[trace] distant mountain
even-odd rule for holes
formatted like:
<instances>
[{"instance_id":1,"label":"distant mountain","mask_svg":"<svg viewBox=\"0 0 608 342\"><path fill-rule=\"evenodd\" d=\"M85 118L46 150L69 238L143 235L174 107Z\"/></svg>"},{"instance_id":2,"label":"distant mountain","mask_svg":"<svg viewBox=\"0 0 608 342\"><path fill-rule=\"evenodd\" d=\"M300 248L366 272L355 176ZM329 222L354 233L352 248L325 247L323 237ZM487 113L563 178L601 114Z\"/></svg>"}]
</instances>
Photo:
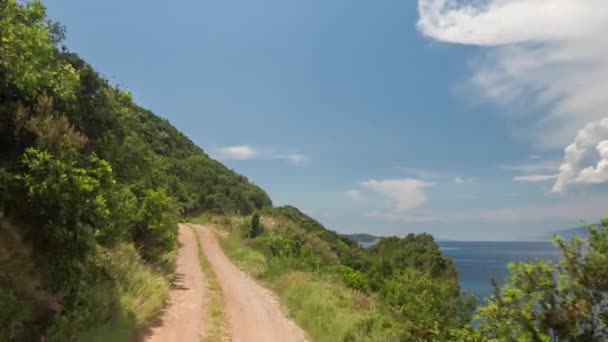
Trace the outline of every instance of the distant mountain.
<instances>
[{"instance_id":1,"label":"distant mountain","mask_svg":"<svg viewBox=\"0 0 608 342\"><path fill-rule=\"evenodd\" d=\"M359 243L360 244L373 244L377 242L382 237L375 236L368 234L362 233L364 234L342 234L342 236L349 238Z\"/></svg>"}]
</instances>

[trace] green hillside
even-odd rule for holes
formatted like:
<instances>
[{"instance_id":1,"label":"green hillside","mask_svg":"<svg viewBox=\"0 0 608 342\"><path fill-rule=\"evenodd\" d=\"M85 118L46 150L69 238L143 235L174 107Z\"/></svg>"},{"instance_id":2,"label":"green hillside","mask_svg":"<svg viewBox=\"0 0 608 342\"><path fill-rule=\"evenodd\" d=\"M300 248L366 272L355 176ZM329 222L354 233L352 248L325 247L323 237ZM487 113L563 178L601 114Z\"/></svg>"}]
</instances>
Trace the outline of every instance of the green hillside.
<instances>
[{"instance_id":1,"label":"green hillside","mask_svg":"<svg viewBox=\"0 0 608 342\"><path fill-rule=\"evenodd\" d=\"M166 296L175 246L176 223L179 217L207 212L222 214L247 214L272 204L267 194L245 178L212 159L167 121L134 103L129 93L113 86L77 55L61 47L65 29L46 18L44 5L37 1L0 1L0 250L0 340L33 340L45 333L52 340L72 340L100 325L115 324L128 335L147 322L160 308Z\"/></svg>"}]
</instances>

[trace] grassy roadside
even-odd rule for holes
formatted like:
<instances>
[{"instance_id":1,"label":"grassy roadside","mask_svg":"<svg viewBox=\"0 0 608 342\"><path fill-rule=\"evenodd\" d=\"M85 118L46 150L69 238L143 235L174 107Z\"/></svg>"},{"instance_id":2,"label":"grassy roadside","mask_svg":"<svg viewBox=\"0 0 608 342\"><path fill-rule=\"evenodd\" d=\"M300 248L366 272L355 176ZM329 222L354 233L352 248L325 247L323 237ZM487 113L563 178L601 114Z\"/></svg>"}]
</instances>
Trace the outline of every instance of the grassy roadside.
<instances>
[{"instance_id":1,"label":"grassy roadside","mask_svg":"<svg viewBox=\"0 0 608 342\"><path fill-rule=\"evenodd\" d=\"M395 341L395 336L386 335L387 329L378 329L378 324L391 324L387 321L383 323L383 317L377 309L373 298L362 292L351 289L335 278L318 273L291 270L276 260L270 260L252 244L252 240L241 238L237 230L229 226L217 225L216 229L222 230L224 234L220 234L220 245L229 258L242 269L258 279L277 295L289 314L299 326L307 332L313 341L327 342L340 341Z\"/></svg>"},{"instance_id":2,"label":"grassy roadside","mask_svg":"<svg viewBox=\"0 0 608 342\"><path fill-rule=\"evenodd\" d=\"M129 244L122 244L110 249L99 248L95 255L95 262L106 271L112 281L100 282L89 288L85 296L90 304L82 309L90 312L85 313L77 311L57 321L50 331L49 341L56 340L63 340L63 336L77 335L81 341L133 341L142 332L155 316L159 314L166 302L169 292L169 282L166 276L154 270L143 262L133 245ZM100 318L93 324L82 322L82 318L92 314Z\"/></svg>"},{"instance_id":3,"label":"grassy roadside","mask_svg":"<svg viewBox=\"0 0 608 342\"><path fill-rule=\"evenodd\" d=\"M223 296L223 292L216 275L211 266L202 248L200 241L200 236L192 226L188 226L196 236L196 240L199 257L199 262L202 270L207 281L210 298L209 314L210 320L209 328L202 338L202 341L216 342L217 341L231 341L227 316L224 310Z\"/></svg>"}]
</instances>

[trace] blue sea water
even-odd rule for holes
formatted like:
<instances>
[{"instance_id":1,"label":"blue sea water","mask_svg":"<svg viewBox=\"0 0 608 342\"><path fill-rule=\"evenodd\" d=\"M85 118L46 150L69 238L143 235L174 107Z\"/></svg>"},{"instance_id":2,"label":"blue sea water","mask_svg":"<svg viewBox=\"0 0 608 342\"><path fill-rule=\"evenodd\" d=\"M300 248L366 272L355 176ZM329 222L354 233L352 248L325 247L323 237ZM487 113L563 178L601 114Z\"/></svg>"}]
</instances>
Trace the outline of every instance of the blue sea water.
<instances>
[{"instance_id":1,"label":"blue sea water","mask_svg":"<svg viewBox=\"0 0 608 342\"><path fill-rule=\"evenodd\" d=\"M538 259L543 259L555 261L559 259L559 250L549 241L537 241L529 242L438 242L443 254L452 258L459 274L459 279L462 289L476 296L481 300L491 294L492 290L490 279L493 278L500 282L508 275L507 263L511 261L532 261Z\"/></svg>"}]
</instances>

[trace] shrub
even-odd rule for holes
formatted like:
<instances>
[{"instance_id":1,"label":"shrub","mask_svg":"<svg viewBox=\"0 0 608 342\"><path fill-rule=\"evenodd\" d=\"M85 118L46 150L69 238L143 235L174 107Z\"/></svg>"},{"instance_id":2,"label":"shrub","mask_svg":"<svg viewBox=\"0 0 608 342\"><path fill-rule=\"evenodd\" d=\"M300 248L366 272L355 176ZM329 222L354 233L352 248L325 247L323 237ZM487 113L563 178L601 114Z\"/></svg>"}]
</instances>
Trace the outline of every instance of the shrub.
<instances>
[{"instance_id":1,"label":"shrub","mask_svg":"<svg viewBox=\"0 0 608 342\"><path fill-rule=\"evenodd\" d=\"M349 267L345 265L337 265L330 268L330 272L338 275L345 285L351 288L360 290L365 291L368 289L368 285L369 281L366 275Z\"/></svg>"},{"instance_id":2,"label":"shrub","mask_svg":"<svg viewBox=\"0 0 608 342\"><path fill-rule=\"evenodd\" d=\"M144 191L132 230L133 240L136 243L145 259L154 262L159 262L163 254L170 252L175 248L176 244L177 214L171 197L169 197L163 189L158 189L154 190L148 189Z\"/></svg>"}]
</instances>

